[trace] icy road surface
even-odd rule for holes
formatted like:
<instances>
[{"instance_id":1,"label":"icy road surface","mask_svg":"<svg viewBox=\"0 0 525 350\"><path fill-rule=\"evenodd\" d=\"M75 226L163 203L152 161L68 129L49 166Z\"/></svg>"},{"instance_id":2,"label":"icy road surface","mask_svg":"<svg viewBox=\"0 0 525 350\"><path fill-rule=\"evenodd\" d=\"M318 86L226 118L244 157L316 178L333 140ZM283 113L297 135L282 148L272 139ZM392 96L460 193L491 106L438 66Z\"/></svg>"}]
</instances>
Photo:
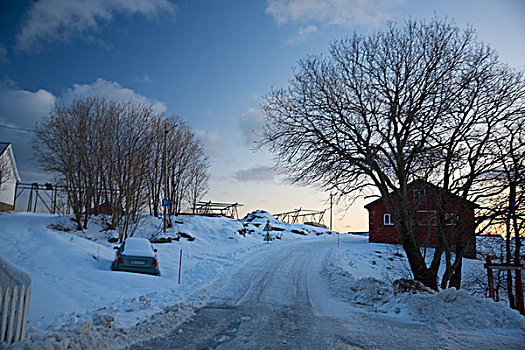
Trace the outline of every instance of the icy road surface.
<instances>
[{"instance_id":1,"label":"icy road surface","mask_svg":"<svg viewBox=\"0 0 525 350\"><path fill-rule=\"evenodd\" d=\"M522 349L522 344L516 344L514 339L502 336L485 336L481 333L467 334L458 331L371 313L366 307L348 303L330 294L327 281L321 277L322 263L336 245L334 239L296 242L275 246L269 246L253 254L249 260L234 273L229 281L223 281L211 288L217 291L209 304L197 312L193 318L173 334L145 343L132 346L132 349L477 349L499 348L512 349Z\"/></svg>"}]
</instances>

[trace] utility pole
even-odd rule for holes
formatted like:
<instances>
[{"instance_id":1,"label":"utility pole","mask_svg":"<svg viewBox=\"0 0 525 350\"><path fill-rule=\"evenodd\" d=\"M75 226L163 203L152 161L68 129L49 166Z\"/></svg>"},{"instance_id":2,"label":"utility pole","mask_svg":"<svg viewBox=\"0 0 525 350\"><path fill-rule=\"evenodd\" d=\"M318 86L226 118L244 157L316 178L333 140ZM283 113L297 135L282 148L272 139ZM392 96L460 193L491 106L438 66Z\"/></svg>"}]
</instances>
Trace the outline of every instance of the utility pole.
<instances>
[{"instance_id":1,"label":"utility pole","mask_svg":"<svg viewBox=\"0 0 525 350\"><path fill-rule=\"evenodd\" d=\"M333 195L331 192L330 197L330 230L333 231L332 223L333 203ZM337 245L339 248L340 242L339 231L338 233L337 231Z\"/></svg>"},{"instance_id":2,"label":"utility pole","mask_svg":"<svg viewBox=\"0 0 525 350\"><path fill-rule=\"evenodd\" d=\"M331 192L330 197L330 230L332 230L332 198L333 196Z\"/></svg>"},{"instance_id":3,"label":"utility pole","mask_svg":"<svg viewBox=\"0 0 525 350\"><path fill-rule=\"evenodd\" d=\"M164 145L163 149L164 157L164 199L167 200L168 196L168 190L167 163L167 136L168 132L167 127L167 123L165 120L164 127ZM163 200L163 211L164 215L163 226L163 232L166 233L167 223L167 207Z\"/></svg>"}]
</instances>

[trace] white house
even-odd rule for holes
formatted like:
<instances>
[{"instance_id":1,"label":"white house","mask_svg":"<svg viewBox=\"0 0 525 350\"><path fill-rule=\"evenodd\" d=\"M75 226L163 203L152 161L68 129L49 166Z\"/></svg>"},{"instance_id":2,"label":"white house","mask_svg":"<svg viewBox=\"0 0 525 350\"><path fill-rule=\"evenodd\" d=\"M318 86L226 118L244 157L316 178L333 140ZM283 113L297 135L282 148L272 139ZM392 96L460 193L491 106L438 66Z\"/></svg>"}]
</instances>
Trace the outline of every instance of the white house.
<instances>
[{"instance_id":1,"label":"white house","mask_svg":"<svg viewBox=\"0 0 525 350\"><path fill-rule=\"evenodd\" d=\"M10 143L0 142L0 211L14 210L14 203L15 199L16 185L20 180L12 148Z\"/></svg>"}]
</instances>

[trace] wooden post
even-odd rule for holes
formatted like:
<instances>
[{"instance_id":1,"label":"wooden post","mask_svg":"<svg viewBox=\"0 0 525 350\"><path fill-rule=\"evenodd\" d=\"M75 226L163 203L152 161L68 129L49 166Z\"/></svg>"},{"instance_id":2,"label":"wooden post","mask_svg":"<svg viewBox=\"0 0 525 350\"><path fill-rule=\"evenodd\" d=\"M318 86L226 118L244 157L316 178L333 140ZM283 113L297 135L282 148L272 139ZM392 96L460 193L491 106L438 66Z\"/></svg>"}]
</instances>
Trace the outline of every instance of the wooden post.
<instances>
[{"instance_id":1,"label":"wooden post","mask_svg":"<svg viewBox=\"0 0 525 350\"><path fill-rule=\"evenodd\" d=\"M15 189L13 201L13 211L17 210L16 209L16 201L17 197L18 189L19 182L17 181L15 185Z\"/></svg>"},{"instance_id":2,"label":"wooden post","mask_svg":"<svg viewBox=\"0 0 525 350\"><path fill-rule=\"evenodd\" d=\"M35 186L35 200L33 213L34 211L36 214L37 209L38 195L39 197L38 190L38 184L37 185L36 183L32 185Z\"/></svg>"},{"instance_id":3,"label":"wooden post","mask_svg":"<svg viewBox=\"0 0 525 350\"><path fill-rule=\"evenodd\" d=\"M26 331L28 319L30 301L31 293L31 286L30 284L27 288L25 298L25 304L23 310L23 316L22 327L21 340L24 340L26 336Z\"/></svg>"},{"instance_id":4,"label":"wooden post","mask_svg":"<svg viewBox=\"0 0 525 350\"><path fill-rule=\"evenodd\" d=\"M0 325L0 342L2 342L6 340L5 336L6 334L7 325L8 319L8 314L10 301L11 301L10 289L9 287L5 290L5 294L3 295L3 299L4 300L0 301L3 304L1 305L2 315Z\"/></svg>"},{"instance_id":5,"label":"wooden post","mask_svg":"<svg viewBox=\"0 0 525 350\"><path fill-rule=\"evenodd\" d=\"M12 343L13 342L14 330L16 324L15 320L16 306L18 299L18 286L15 286L12 293L11 302L10 301L11 306L10 313L8 317L7 328L7 337L6 339L8 343Z\"/></svg>"},{"instance_id":6,"label":"wooden post","mask_svg":"<svg viewBox=\"0 0 525 350\"><path fill-rule=\"evenodd\" d=\"M523 293L523 289L521 275L520 263L519 259L515 259L516 270L515 271L515 290L517 299L517 303L518 309L521 315L525 315L524 302Z\"/></svg>"},{"instance_id":7,"label":"wooden post","mask_svg":"<svg viewBox=\"0 0 525 350\"><path fill-rule=\"evenodd\" d=\"M27 212L31 212L32 206L33 187L33 185L31 185L30 194L28 200Z\"/></svg>"},{"instance_id":8,"label":"wooden post","mask_svg":"<svg viewBox=\"0 0 525 350\"><path fill-rule=\"evenodd\" d=\"M490 266L492 262L490 257L487 257L486 259L486 263L485 267L487 268L488 284L489 288L489 297L495 300L494 281L493 276L493 272Z\"/></svg>"},{"instance_id":9,"label":"wooden post","mask_svg":"<svg viewBox=\"0 0 525 350\"><path fill-rule=\"evenodd\" d=\"M179 267L178 284L180 284L181 278L181 273L182 257L182 248L180 251Z\"/></svg>"},{"instance_id":10,"label":"wooden post","mask_svg":"<svg viewBox=\"0 0 525 350\"><path fill-rule=\"evenodd\" d=\"M21 337L22 331L22 327L24 327L27 325L22 323L24 314L25 299L26 291L25 286L21 285L19 293L20 293L18 303L18 307L16 317L16 324L14 334L14 342L16 342L22 340ZM15 320L13 320L13 323L15 323Z\"/></svg>"},{"instance_id":11,"label":"wooden post","mask_svg":"<svg viewBox=\"0 0 525 350\"><path fill-rule=\"evenodd\" d=\"M57 190L58 192L56 185L55 186L53 196L53 214L56 214L57 200Z\"/></svg>"}]
</instances>

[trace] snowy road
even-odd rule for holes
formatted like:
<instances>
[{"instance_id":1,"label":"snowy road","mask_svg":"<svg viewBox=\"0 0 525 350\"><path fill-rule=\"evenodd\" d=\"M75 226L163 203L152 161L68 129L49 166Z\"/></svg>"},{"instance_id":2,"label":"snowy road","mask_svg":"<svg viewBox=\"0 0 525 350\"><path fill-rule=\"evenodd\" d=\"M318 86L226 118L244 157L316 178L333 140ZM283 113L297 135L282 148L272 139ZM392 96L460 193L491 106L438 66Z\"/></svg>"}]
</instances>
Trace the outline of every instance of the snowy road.
<instances>
[{"instance_id":1,"label":"snowy road","mask_svg":"<svg viewBox=\"0 0 525 350\"><path fill-rule=\"evenodd\" d=\"M481 334L462 334L449 328L413 322L404 322L381 315L370 314L366 308L351 304L329 294L328 283L321 275L322 263L336 245L334 239L296 242L266 247L257 252L226 281L222 281L211 288L216 292L210 303L199 311L175 333L143 344L135 345L132 349L423 349L484 349L493 348L520 349L523 344L516 344L515 340L504 335L485 337Z\"/></svg>"}]
</instances>

